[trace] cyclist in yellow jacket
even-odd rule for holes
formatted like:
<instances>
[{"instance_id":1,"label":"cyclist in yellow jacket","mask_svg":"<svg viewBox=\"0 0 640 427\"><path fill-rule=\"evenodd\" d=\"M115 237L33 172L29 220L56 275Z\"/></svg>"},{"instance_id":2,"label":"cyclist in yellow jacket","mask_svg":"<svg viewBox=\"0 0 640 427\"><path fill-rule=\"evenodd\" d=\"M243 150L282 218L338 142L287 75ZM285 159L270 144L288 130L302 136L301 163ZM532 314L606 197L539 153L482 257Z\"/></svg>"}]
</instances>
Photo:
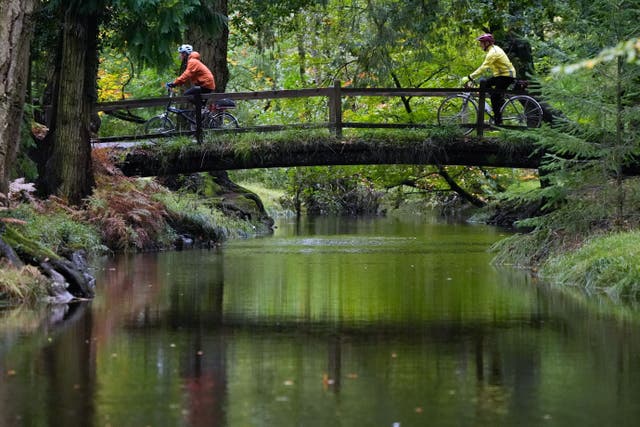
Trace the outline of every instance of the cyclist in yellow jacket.
<instances>
[{"instance_id":1,"label":"cyclist in yellow jacket","mask_svg":"<svg viewBox=\"0 0 640 427\"><path fill-rule=\"evenodd\" d=\"M473 72L463 79L463 83L472 82L479 76L487 70L490 70L493 76L489 78L483 78L479 80L480 89L494 89L495 91L490 96L492 108L494 113L494 123L499 126L502 122L502 116L500 110L504 103L504 90L515 81L516 73L514 68L508 57L502 49L494 44L495 40L492 34L487 33L480 36L476 39L481 47L487 53L484 62Z\"/></svg>"}]
</instances>

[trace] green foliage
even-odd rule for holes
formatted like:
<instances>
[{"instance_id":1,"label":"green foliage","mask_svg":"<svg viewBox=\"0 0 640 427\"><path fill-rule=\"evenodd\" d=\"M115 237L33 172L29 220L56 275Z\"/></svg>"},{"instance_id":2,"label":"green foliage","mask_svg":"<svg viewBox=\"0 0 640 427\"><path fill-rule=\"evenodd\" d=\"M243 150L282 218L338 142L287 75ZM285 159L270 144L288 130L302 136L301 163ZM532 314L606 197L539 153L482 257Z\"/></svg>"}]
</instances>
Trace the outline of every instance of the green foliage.
<instances>
[{"instance_id":1,"label":"green foliage","mask_svg":"<svg viewBox=\"0 0 640 427\"><path fill-rule=\"evenodd\" d=\"M283 207L283 201L286 206L284 186L287 184L283 181L282 187L276 187L272 180L270 188L263 185L254 175L250 181L243 181L241 175L237 176L230 174L230 178L235 182L239 183L242 187L258 195L264 206L264 209L271 218L291 216L295 213L291 210ZM279 168L276 173L284 179L287 178L287 168Z\"/></svg>"},{"instance_id":2,"label":"green foliage","mask_svg":"<svg viewBox=\"0 0 640 427\"><path fill-rule=\"evenodd\" d=\"M562 254L551 258L543 266L540 273L543 278L557 284L571 286L578 286L594 291L604 291L613 296L637 299L640 295L640 266L637 261L640 257L640 250L638 243L640 232L632 232L616 233L603 238L593 239L574 252Z\"/></svg>"},{"instance_id":3,"label":"green foliage","mask_svg":"<svg viewBox=\"0 0 640 427\"><path fill-rule=\"evenodd\" d=\"M32 204L21 204L10 210L2 212L2 216L24 220L28 224L17 231L26 239L42 246L43 251L46 247L47 254L42 257L78 250L84 250L91 254L103 253L106 249L100 239L100 233L95 227L81 220L77 213L53 201L51 201L40 206Z\"/></svg>"},{"instance_id":4,"label":"green foliage","mask_svg":"<svg viewBox=\"0 0 640 427\"><path fill-rule=\"evenodd\" d=\"M226 19L214 10L210 2L199 0L188 0L178 2L174 0L117 0L112 2L111 10L112 14L107 28L113 30L105 33L105 43L113 48L125 52L129 52L141 65L152 65L165 68L173 64L177 54L177 47L184 42L183 37L190 25L200 25L210 32L218 31L222 26L226 25Z\"/></svg>"},{"instance_id":5,"label":"green foliage","mask_svg":"<svg viewBox=\"0 0 640 427\"><path fill-rule=\"evenodd\" d=\"M231 87L243 87L249 83L254 89L290 88L330 86L336 78L344 81L346 86L362 87L371 85L413 87L422 85L447 68L442 66L443 61L431 61L431 49L424 42L431 23L437 16L437 2L410 1L381 3L355 1L347 3L335 1L317 2L303 2L299 4L309 3L295 15L261 11L261 16L251 20L247 19L246 11L259 10L263 2L256 2L252 5L238 4L246 13L232 18L231 47ZM247 38L255 41L255 48L246 45ZM286 5L293 10L298 6L298 1ZM422 19L414 19L417 12ZM270 25L274 20L278 25Z\"/></svg>"},{"instance_id":6,"label":"green foliage","mask_svg":"<svg viewBox=\"0 0 640 427\"><path fill-rule=\"evenodd\" d=\"M294 15L299 13L315 4L324 4L325 0L279 0L271 1L233 0L230 5L231 9L230 12L231 22L244 43L264 45L271 45L276 42L274 30L280 28L284 31L292 29L292 21L295 21Z\"/></svg>"},{"instance_id":7,"label":"green foliage","mask_svg":"<svg viewBox=\"0 0 640 427\"><path fill-rule=\"evenodd\" d=\"M518 223L535 230L527 235L514 237L499 245L497 260L532 265L539 264L550 256L557 256L566 251L572 251L591 236L640 226L638 215L640 181L624 176L624 166L638 155L638 136L640 67L625 62L622 57L612 57L612 62L598 61L587 67L572 67L573 74L558 74L547 80L545 97L554 100L554 107L564 112L564 117L557 119L555 125L535 133L534 136L546 154L542 189L517 195L523 201L542 200L546 214ZM580 43L584 51L604 48L603 43L614 44L634 30L640 12L622 0L614 13L604 2L595 2L580 9L584 18L575 39L568 35L558 40L560 44ZM609 260L599 261L590 258L587 262L596 270L599 277L607 277L605 271L623 271L625 267ZM562 267L568 268L568 263L555 263L554 277L566 283L573 270L560 274ZM575 280L591 287L591 273L582 272Z\"/></svg>"},{"instance_id":8,"label":"green foliage","mask_svg":"<svg viewBox=\"0 0 640 427\"><path fill-rule=\"evenodd\" d=\"M345 215L374 215L379 213L382 194L366 177L360 174L358 167L308 167L306 168L293 168L288 170L289 180L287 191L295 211L299 212L302 205L306 208L307 214L314 215L339 214Z\"/></svg>"},{"instance_id":9,"label":"green foliage","mask_svg":"<svg viewBox=\"0 0 640 427\"><path fill-rule=\"evenodd\" d=\"M230 171L228 172L230 178L233 182L254 183L259 183L267 189L282 189L287 185L288 168L271 168L267 169L253 169Z\"/></svg>"},{"instance_id":10,"label":"green foliage","mask_svg":"<svg viewBox=\"0 0 640 427\"><path fill-rule=\"evenodd\" d=\"M255 233L255 227L249 222L225 215L217 207L218 201L209 197L203 197L196 194L183 191L177 192L160 192L155 194L155 199L161 202L167 211L170 224L180 233L185 233L202 240L219 242L230 237L245 237Z\"/></svg>"},{"instance_id":11,"label":"green foliage","mask_svg":"<svg viewBox=\"0 0 640 427\"><path fill-rule=\"evenodd\" d=\"M49 279L42 275L36 267L32 266L26 266L20 269L10 268L3 266L0 270L0 300L2 304L7 303L34 303L41 300L47 296L47 290L49 287Z\"/></svg>"},{"instance_id":12,"label":"green foliage","mask_svg":"<svg viewBox=\"0 0 640 427\"><path fill-rule=\"evenodd\" d=\"M527 266L537 266L550 256L555 256L566 251L571 251L580 246L581 242L596 234L605 234L622 228L629 229L640 227L640 217L637 213L640 208L640 179L625 179L620 190L614 180L605 178L601 183L583 187L580 192L575 187L552 186L511 194L510 201L526 205L542 199L547 201L540 216L518 221L520 227L531 229L530 233L515 235L495 245L493 249L497 254L494 262ZM622 221L618 221L618 190L625 194L625 209L627 213Z\"/></svg>"}]
</instances>

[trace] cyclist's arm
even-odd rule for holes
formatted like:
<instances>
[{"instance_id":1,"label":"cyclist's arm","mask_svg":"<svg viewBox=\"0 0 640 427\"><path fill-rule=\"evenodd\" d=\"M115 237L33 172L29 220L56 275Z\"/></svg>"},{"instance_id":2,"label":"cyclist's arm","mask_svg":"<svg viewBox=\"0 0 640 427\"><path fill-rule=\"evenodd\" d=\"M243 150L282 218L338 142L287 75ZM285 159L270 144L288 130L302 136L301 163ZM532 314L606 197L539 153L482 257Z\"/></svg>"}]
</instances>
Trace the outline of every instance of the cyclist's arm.
<instances>
[{"instance_id":1,"label":"cyclist's arm","mask_svg":"<svg viewBox=\"0 0 640 427\"><path fill-rule=\"evenodd\" d=\"M484 73L485 70L490 69L494 60L495 60L494 55L492 55L492 52L488 52L486 56L485 57L484 61L475 71L470 74L469 73L470 80L474 80L479 76Z\"/></svg>"},{"instance_id":2,"label":"cyclist's arm","mask_svg":"<svg viewBox=\"0 0 640 427\"><path fill-rule=\"evenodd\" d=\"M181 85L189 81L193 73L193 68L194 68L191 61L188 61L187 64L185 71L177 78L175 79L173 83L177 86Z\"/></svg>"}]
</instances>

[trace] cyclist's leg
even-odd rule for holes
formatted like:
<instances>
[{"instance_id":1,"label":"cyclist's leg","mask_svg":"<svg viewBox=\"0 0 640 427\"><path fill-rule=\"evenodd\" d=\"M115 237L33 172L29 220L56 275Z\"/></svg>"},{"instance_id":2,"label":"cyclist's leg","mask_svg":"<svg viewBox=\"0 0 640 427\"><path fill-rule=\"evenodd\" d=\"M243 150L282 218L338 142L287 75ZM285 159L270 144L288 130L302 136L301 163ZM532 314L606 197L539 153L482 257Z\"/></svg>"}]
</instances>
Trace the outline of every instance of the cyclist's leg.
<instances>
[{"instance_id":1,"label":"cyclist's leg","mask_svg":"<svg viewBox=\"0 0 640 427\"><path fill-rule=\"evenodd\" d=\"M207 94L213 92L213 90L209 88L198 86L192 86L191 88L187 89L184 93L185 96L194 95Z\"/></svg>"},{"instance_id":2,"label":"cyclist's leg","mask_svg":"<svg viewBox=\"0 0 640 427\"><path fill-rule=\"evenodd\" d=\"M184 94L185 96L189 96L190 102L191 102L197 106L201 93L203 93L203 89L199 86L193 86L185 91Z\"/></svg>"},{"instance_id":3,"label":"cyclist's leg","mask_svg":"<svg viewBox=\"0 0 640 427\"><path fill-rule=\"evenodd\" d=\"M203 103L201 98L201 94L211 93L212 89L207 88L198 86L193 86L184 92L184 96L189 96L190 102L194 104L198 108L202 111ZM191 130L195 130L195 123L196 117L194 113L191 119L192 123L191 126Z\"/></svg>"},{"instance_id":4,"label":"cyclist's leg","mask_svg":"<svg viewBox=\"0 0 640 427\"><path fill-rule=\"evenodd\" d=\"M493 88L493 78L483 78L479 79L479 89L485 91ZM491 100L491 110L493 111L489 111L494 115L495 115L495 111L492 97ZM485 106L485 111L489 112L488 111L487 108ZM495 116L494 119L495 121Z\"/></svg>"},{"instance_id":5,"label":"cyclist's leg","mask_svg":"<svg viewBox=\"0 0 640 427\"><path fill-rule=\"evenodd\" d=\"M487 79L487 83L488 87L496 90L490 95L492 107L494 114L494 122L497 126L502 124L502 115L501 110L505 100L504 101L505 96L504 91L516 80L512 77L506 76L497 76Z\"/></svg>"}]
</instances>

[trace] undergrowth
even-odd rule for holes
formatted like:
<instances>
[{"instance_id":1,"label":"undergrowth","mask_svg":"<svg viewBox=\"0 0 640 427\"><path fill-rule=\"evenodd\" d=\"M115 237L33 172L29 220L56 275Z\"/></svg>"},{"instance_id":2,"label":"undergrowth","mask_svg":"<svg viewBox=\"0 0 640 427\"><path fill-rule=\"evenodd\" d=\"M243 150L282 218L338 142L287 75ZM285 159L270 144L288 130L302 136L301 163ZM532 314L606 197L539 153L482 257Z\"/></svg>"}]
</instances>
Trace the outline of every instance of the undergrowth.
<instances>
[{"instance_id":1,"label":"undergrowth","mask_svg":"<svg viewBox=\"0 0 640 427\"><path fill-rule=\"evenodd\" d=\"M20 233L27 239L37 242L55 253L62 253L79 250L83 250L89 254L97 254L105 252L108 248L102 243L98 228L86 221L82 212L70 207L62 200L53 197L43 201L33 200L28 203L22 203L2 213L7 216L25 221L26 226L18 227Z\"/></svg>"},{"instance_id":2,"label":"undergrowth","mask_svg":"<svg viewBox=\"0 0 640 427\"><path fill-rule=\"evenodd\" d=\"M563 253L552 257L544 263L540 271L540 276L544 279L560 285L573 286L580 286L592 291L603 291L613 296L637 299L640 295L640 266L637 262L640 257L640 247L638 243L640 236L640 230L631 232L615 233L604 237L590 240L574 252Z\"/></svg>"},{"instance_id":3,"label":"undergrowth","mask_svg":"<svg viewBox=\"0 0 640 427\"><path fill-rule=\"evenodd\" d=\"M49 284L49 280L41 274L37 268L33 266L26 266L19 269L13 268L6 268L6 266L0 266L0 301L9 304L16 302L21 302L32 303L40 300L47 296L47 291Z\"/></svg>"},{"instance_id":4,"label":"undergrowth","mask_svg":"<svg viewBox=\"0 0 640 427\"><path fill-rule=\"evenodd\" d=\"M55 253L62 254L84 249L90 256L110 251L146 251L172 247L179 233L189 234L197 239L220 241L229 237L244 236L253 233L254 227L246 221L225 216L209 199L188 193L173 193L151 179L138 179L126 177L112 165L108 152L94 149L93 160L96 183L93 194L87 198L81 207L70 206L63 200L53 197L46 200L31 199L28 203L17 204L10 210L0 212L0 216L14 218L26 222L26 226L16 226L27 239L37 242Z\"/></svg>"},{"instance_id":5,"label":"undergrowth","mask_svg":"<svg viewBox=\"0 0 640 427\"><path fill-rule=\"evenodd\" d=\"M255 228L249 222L224 215L220 210L215 207L213 202L195 194L186 192L157 192L154 197L165 207L170 225L179 232L187 234L204 241L221 241L231 237L245 237L254 233Z\"/></svg>"}]
</instances>

